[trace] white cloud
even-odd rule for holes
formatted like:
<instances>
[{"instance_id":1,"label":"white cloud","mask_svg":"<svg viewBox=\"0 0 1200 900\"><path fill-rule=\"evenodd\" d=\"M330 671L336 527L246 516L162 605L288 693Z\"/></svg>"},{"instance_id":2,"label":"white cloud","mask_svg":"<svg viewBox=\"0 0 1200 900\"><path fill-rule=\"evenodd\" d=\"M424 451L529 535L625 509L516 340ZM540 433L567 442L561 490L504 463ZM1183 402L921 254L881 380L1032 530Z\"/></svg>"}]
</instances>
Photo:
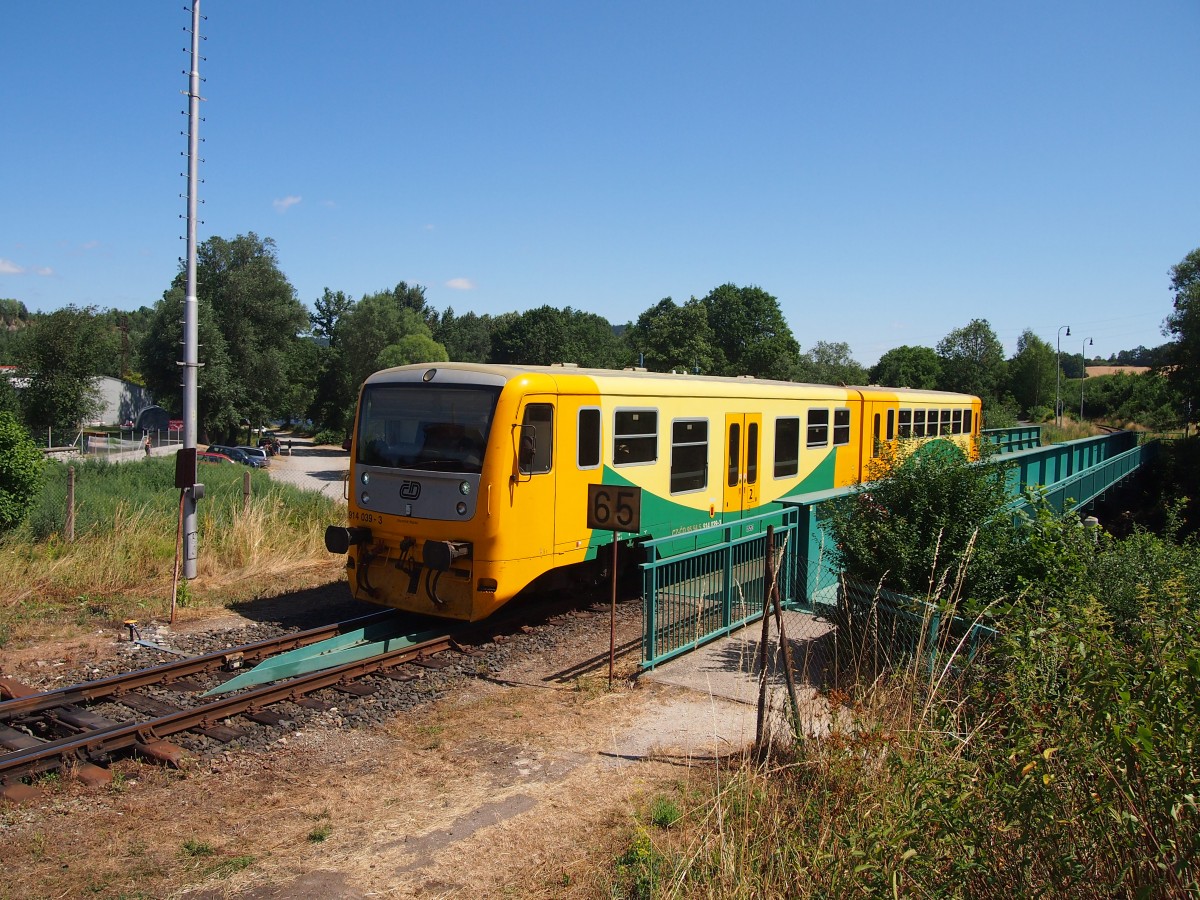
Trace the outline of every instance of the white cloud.
<instances>
[{"instance_id":1,"label":"white cloud","mask_svg":"<svg viewBox=\"0 0 1200 900\"><path fill-rule=\"evenodd\" d=\"M445 282L445 287L455 290L471 291L475 289L475 285L473 281L467 278L455 278Z\"/></svg>"},{"instance_id":2,"label":"white cloud","mask_svg":"<svg viewBox=\"0 0 1200 900\"><path fill-rule=\"evenodd\" d=\"M13 275L24 274L24 269L8 259L0 258L0 274Z\"/></svg>"},{"instance_id":3,"label":"white cloud","mask_svg":"<svg viewBox=\"0 0 1200 900\"><path fill-rule=\"evenodd\" d=\"M35 270L35 272L37 275L45 277L50 277L55 274L53 269L49 267L41 267Z\"/></svg>"},{"instance_id":4,"label":"white cloud","mask_svg":"<svg viewBox=\"0 0 1200 900\"><path fill-rule=\"evenodd\" d=\"M283 213L291 207L298 204L302 201L302 197L295 195L290 195L283 198L274 200L273 205L277 212Z\"/></svg>"}]
</instances>

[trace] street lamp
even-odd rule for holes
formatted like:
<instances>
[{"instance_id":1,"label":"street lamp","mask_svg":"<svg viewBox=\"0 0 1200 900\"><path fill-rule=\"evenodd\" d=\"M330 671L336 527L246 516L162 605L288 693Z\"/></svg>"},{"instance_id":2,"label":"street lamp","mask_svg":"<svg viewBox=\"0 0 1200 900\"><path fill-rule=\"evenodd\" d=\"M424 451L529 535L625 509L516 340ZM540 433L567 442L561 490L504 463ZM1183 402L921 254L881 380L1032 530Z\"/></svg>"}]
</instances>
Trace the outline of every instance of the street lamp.
<instances>
[{"instance_id":1,"label":"street lamp","mask_svg":"<svg viewBox=\"0 0 1200 900\"><path fill-rule=\"evenodd\" d=\"M1056 426L1061 426L1061 401L1060 397L1061 373L1061 339L1064 328L1067 337L1071 334L1069 325L1059 326L1056 341L1056 404L1055 408Z\"/></svg>"},{"instance_id":2,"label":"street lamp","mask_svg":"<svg viewBox=\"0 0 1200 900\"><path fill-rule=\"evenodd\" d=\"M1084 410L1084 399L1086 379L1086 347L1095 345L1092 338L1088 338L1081 349L1081 355L1083 355L1083 368L1081 382L1080 422L1083 422Z\"/></svg>"}]
</instances>

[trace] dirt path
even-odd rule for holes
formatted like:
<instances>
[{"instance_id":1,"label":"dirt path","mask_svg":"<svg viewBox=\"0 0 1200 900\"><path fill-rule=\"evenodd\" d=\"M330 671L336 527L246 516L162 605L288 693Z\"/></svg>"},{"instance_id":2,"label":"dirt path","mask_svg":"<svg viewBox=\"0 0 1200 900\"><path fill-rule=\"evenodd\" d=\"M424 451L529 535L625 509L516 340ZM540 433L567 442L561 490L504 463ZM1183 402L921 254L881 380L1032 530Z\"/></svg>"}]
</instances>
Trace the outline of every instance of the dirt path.
<instances>
[{"instance_id":1,"label":"dirt path","mask_svg":"<svg viewBox=\"0 0 1200 900\"><path fill-rule=\"evenodd\" d=\"M684 689L632 680L636 653L621 658L614 690L607 682L608 619L598 615L586 639L553 651L540 647L489 680L470 679L434 702L376 728L345 729L335 708L324 714L321 724L281 736L266 754L235 753L174 772L129 762L119 764L113 787L85 789L70 781L56 785L44 804L0 811L5 876L0 885L0 898L62 897L311 898L422 897L611 897L611 866L655 797L678 797L681 786L711 778L716 760L746 741L746 708ZM617 642L637 645L636 634L621 633Z\"/></svg>"}]
</instances>

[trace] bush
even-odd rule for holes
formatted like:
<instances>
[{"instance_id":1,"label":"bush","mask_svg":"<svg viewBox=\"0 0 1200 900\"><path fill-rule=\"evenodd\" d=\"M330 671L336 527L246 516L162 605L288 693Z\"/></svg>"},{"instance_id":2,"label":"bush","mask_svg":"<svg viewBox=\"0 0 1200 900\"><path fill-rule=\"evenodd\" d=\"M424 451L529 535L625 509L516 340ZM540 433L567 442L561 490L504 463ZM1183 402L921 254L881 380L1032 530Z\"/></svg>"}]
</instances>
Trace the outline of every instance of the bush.
<instances>
[{"instance_id":1,"label":"bush","mask_svg":"<svg viewBox=\"0 0 1200 900\"><path fill-rule=\"evenodd\" d=\"M804 897L854 896L1139 898L1200 896L1200 746L1200 570L1195 545L1139 533L1123 541L1098 538L1069 517L1047 516L1043 511L1025 527L1032 533L1025 548L1034 559L1017 577L1024 582L1023 600L997 613L998 636L974 662L963 660L931 679L920 665L860 685L852 698L845 690L829 735L805 739L760 767L750 762L720 779L708 801L671 828L676 840L697 848L665 872L678 895ZM668 833L640 830L640 859L663 859L670 847Z\"/></svg>"},{"instance_id":2,"label":"bush","mask_svg":"<svg viewBox=\"0 0 1200 900\"><path fill-rule=\"evenodd\" d=\"M8 531L23 521L40 489L45 460L27 432L10 412L0 412L0 532Z\"/></svg>"},{"instance_id":3,"label":"bush","mask_svg":"<svg viewBox=\"0 0 1200 900\"><path fill-rule=\"evenodd\" d=\"M982 546L1005 541L1012 526L1005 483L1005 463L989 460L972 465L952 443L935 440L906 456L884 458L880 471L884 476L852 495L829 504L824 513L835 542L836 563L848 577L872 585L881 584L897 592L920 596L942 593L941 588L956 581L969 555Z\"/></svg>"}]
</instances>

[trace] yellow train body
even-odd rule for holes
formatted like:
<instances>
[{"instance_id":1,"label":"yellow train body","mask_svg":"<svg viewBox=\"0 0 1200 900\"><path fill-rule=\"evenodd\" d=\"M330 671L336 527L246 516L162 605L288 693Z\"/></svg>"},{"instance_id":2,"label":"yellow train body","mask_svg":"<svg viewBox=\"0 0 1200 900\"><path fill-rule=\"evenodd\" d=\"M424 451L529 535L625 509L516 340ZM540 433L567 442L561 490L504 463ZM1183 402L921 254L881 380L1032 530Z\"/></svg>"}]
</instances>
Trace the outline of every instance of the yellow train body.
<instances>
[{"instance_id":1,"label":"yellow train body","mask_svg":"<svg viewBox=\"0 0 1200 900\"><path fill-rule=\"evenodd\" d=\"M614 535L586 527L589 485L639 486L642 496L640 532L622 538L655 537L709 527L763 512L785 496L849 485L872 476L871 464L903 438L951 440L972 454L980 422L980 400L969 395L892 388L810 385L751 379L583 369L568 366L528 367L447 363L389 368L370 377L362 388L351 449L347 524L327 529L327 548L346 553L349 581L356 598L424 614L472 621L485 618L539 578L593 560Z\"/></svg>"}]
</instances>

